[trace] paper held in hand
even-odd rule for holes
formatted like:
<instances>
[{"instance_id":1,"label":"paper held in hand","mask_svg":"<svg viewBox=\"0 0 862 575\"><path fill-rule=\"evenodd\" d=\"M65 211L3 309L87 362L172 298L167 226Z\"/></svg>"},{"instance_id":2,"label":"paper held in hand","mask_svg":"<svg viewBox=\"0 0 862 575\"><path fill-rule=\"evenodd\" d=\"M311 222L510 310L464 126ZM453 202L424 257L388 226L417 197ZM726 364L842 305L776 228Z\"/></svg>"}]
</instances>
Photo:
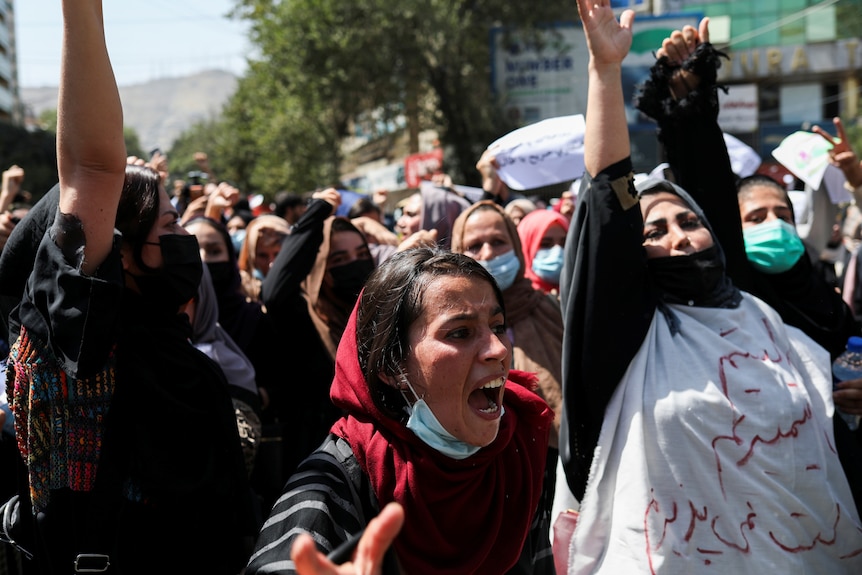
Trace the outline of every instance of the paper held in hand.
<instances>
[{"instance_id":1,"label":"paper held in hand","mask_svg":"<svg viewBox=\"0 0 862 575\"><path fill-rule=\"evenodd\" d=\"M814 189L818 189L821 184L823 177L829 163L829 151L833 146L821 136L815 133L803 131L797 131L786 137L772 153L773 157L797 177Z\"/></svg>"},{"instance_id":2,"label":"paper held in hand","mask_svg":"<svg viewBox=\"0 0 862 575\"><path fill-rule=\"evenodd\" d=\"M513 190L527 190L570 181L580 178L584 171L584 140L585 122L582 114L550 118L515 130L497 140L488 146L488 150L496 159L497 173L502 181Z\"/></svg>"}]
</instances>

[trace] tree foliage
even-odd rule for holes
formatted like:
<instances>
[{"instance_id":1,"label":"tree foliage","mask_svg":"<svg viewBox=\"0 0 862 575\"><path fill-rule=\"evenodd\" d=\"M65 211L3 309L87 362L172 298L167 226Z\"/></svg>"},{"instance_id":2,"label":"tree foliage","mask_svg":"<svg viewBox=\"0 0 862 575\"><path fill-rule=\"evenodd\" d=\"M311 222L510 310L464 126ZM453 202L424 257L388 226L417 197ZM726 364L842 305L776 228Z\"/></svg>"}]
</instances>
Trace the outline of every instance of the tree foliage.
<instances>
[{"instance_id":1,"label":"tree foliage","mask_svg":"<svg viewBox=\"0 0 862 575\"><path fill-rule=\"evenodd\" d=\"M43 196L58 180L55 133L41 130L30 131L25 128L4 123L0 127L0 171L4 170L13 165L17 165L24 169L25 174L22 189L30 193L34 202Z\"/></svg>"},{"instance_id":2,"label":"tree foliage","mask_svg":"<svg viewBox=\"0 0 862 575\"><path fill-rule=\"evenodd\" d=\"M236 15L250 22L251 39L259 54L225 111L225 122L241 143L254 145L253 158L234 158L235 168L245 170L250 185L270 191L285 188L300 192L334 180L341 158L339 143L357 123L370 133L400 116L416 117L421 127L437 129L447 154L447 171L458 180L476 184L475 164L487 144L513 128L494 98L490 77L490 30L497 25L517 29L526 35L551 21L574 21L577 7L572 0L551 3L510 0L463 1L449 0L399 0L396 7L391 0L237 0Z\"/></svg>"},{"instance_id":3,"label":"tree foliage","mask_svg":"<svg viewBox=\"0 0 862 575\"><path fill-rule=\"evenodd\" d=\"M144 151L140 142L139 136L136 130L133 128L127 126L123 128L123 133L127 154L129 156L135 156L141 158L148 159L148 155Z\"/></svg>"}]
</instances>

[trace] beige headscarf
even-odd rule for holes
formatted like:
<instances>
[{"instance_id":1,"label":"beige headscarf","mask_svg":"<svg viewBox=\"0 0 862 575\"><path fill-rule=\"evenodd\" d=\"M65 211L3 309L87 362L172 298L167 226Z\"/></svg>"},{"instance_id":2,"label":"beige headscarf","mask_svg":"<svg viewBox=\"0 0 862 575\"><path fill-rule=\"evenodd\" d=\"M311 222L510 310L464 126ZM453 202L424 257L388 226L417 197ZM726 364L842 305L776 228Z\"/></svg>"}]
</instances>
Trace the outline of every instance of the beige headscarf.
<instances>
[{"instance_id":1,"label":"beige headscarf","mask_svg":"<svg viewBox=\"0 0 862 575\"><path fill-rule=\"evenodd\" d=\"M261 281L254 277L254 260L257 243L264 236L274 239L283 237L289 233L290 227L286 220L273 214L263 214L252 219L247 226L245 239L241 247L237 262L241 274L243 291L248 299L255 301L260 301Z\"/></svg>"},{"instance_id":2,"label":"beige headscarf","mask_svg":"<svg viewBox=\"0 0 862 575\"><path fill-rule=\"evenodd\" d=\"M561 410L561 369L563 326L561 310L557 299L533 288L530 281L524 274L524 258L519 236L514 223L496 203L485 199L472 205L461 213L453 224L451 250L462 254L464 250L463 240L467 220L479 210L491 210L499 214L504 221L514 250L521 264L516 280L503 294L507 322L513 338L514 360L513 369L537 373L539 380L539 392L554 412L555 416L549 445L557 449Z\"/></svg>"},{"instance_id":3,"label":"beige headscarf","mask_svg":"<svg viewBox=\"0 0 862 575\"><path fill-rule=\"evenodd\" d=\"M323 230L323 239L312 268L302 285L303 294L308 303L309 314L319 334L331 357L335 360L337 347L353 308L353 302L346 306L326 296L322 291L323 280L326 273L326 266L331 247L332 225L337 216L331 216L324 221ZM361 238L365 241L364 235L344 217L338 217L350 225Z\"/></svg>"}]
</instances>

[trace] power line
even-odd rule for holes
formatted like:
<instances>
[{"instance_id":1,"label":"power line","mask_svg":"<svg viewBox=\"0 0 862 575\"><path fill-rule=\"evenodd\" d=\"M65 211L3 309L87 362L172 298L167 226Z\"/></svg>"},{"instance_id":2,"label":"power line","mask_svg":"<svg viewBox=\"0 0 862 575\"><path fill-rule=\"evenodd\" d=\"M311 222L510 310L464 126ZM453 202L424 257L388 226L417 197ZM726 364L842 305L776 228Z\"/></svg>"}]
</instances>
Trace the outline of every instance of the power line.
<instances>
[{"instance_id":1,"label":"power line","mask_svg":"<svg viewBox=\"0 0 862 575\"><path fill-rule=\"evenodd\" d=\"M839 0L825 0L819 4L814 5L785 17L767 25L731 39L727 46L731 47L737 44L741 43L798 20L806 17L811 14L815 13L839 2Z\"/></svg>"}]
</instances>

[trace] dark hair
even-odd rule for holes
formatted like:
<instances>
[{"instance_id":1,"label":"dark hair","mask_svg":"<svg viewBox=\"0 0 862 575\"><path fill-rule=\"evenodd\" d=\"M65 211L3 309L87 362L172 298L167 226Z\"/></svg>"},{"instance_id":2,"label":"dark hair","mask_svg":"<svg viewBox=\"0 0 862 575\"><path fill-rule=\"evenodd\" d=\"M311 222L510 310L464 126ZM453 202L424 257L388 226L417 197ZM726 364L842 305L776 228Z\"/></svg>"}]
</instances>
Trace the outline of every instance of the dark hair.
<instances>
[{"instance_id":1,"label":"dark hair","mask_svg":"<svg viewBox=\"0 0 862 575\"><path fill-rule=\"evenodd\" d=\"M160 196L161 179L157 172L147 166L126 165L124 182L116 214L115 227L121 232L123 241L132 247L133 256L138 266L150 272L156 271L144 263L141 256L145 240L158 218L158 212Z\"/></svg>"},{"instance_id":2,"label":"dark hair","mask_svg":"<svg viewBox=\"0 0 862 575\"><path fill-rule=\"evenodd\" d=\"M205 216L200 215L192 218L183 224L183 227L187 229L190 225L199 223L207 225L218 233L226 247L229 256L229 260L232 264L237 265L238 254L237 254L226 226L221 222Z\"/></svg>"},{"instance_id":3,"label":"dark hair","mask_svg":"<svg viewBox=\"0 0 862 575\"><path fill-rule=\"evenodd\" d=\"M374 203L369 197L362 197L357 199L349 209L348 216L351 219L371 213L375 213L378 215L382 215L382 211L379 206Z\"/></svg>"},{"instance_id":4,"label":"dark hair","mask_svg":"<svg viewBox=\"0 0 862 575\"><path fill-rule=\"evenodd\" d=\"M745 200L749 198L754 187L764 187L771 188L778 192L781 197L790 210L792 216L795 222L795 215L794 208L786 187L770 176L763 174L756 174L740 179L737 183L737 194L738 200Z\"/></svg>"},{"instance_id":5,"label":"dark hair","mask_svg":"<svg viewBox=\"0 0 862 575\"><path fill-rule=\"evenodd\" d=\"M367 281L358 301L356 336L359 365L369 386L371 396L378 409L389 416L399 420L402 416L403 399L400 392L380 379L379 374L396 375L409 353L409 328L422 314L426 290L433 281L444 276L475 278L492 286L499 305L504 308L502 292L488 271L471 257L437 248L422 247L398 252L385 260L372 274Z\"/></svg>"},{"instance_id":6,"label":"dark hair","mask_svg":"<svg viewBox=\"0 0 862 575\"><path fill-rule=\"evenodd\" d=\"M741 179L736 183L736 193L739 198L746 198L751 192L751 188L758 186L764 186L768 188L772 188L781 194L781 196L790 208L793 209L793 204L790 200L790 194L787 193L787 189L784 185L774 178L765 174L755 174Z\"/></svg>"},{"instance_id":7,"label":"dark hair","mask_svg":"<svg viewBox=\"0 0 862 575\"><path fill-rule=\"evenodd\" d=\"M286 191L276 193L274 200L273 213L278 216L284 218L287 211L301 205L305 205L306 201L301 195Z\"/></svg>"},{"instance_id":8,"label":"dark hair","mask_svg":"<svg viewBox=\"0 0 862 575\"><path fill-rule=\"evenodd\" d=\"M228 220L229 221L233 219L234 217L238 217L243 220L246 226L254 219L254 214L250 210L243 208L239 208L235 207L233 213Z\"/></svg>"},{"instance_id":9,"label":"dark hair","mask_svg":"<svg viewBox=\"0 0 862 575\"><path fill-rule=\"evenodd\" d=\"M365 241L365 236L350 220L345 217L335 217L332 221L330 232L332 234L339 232L349 231L359 234Z\"/></svg>"}]
</instances>

